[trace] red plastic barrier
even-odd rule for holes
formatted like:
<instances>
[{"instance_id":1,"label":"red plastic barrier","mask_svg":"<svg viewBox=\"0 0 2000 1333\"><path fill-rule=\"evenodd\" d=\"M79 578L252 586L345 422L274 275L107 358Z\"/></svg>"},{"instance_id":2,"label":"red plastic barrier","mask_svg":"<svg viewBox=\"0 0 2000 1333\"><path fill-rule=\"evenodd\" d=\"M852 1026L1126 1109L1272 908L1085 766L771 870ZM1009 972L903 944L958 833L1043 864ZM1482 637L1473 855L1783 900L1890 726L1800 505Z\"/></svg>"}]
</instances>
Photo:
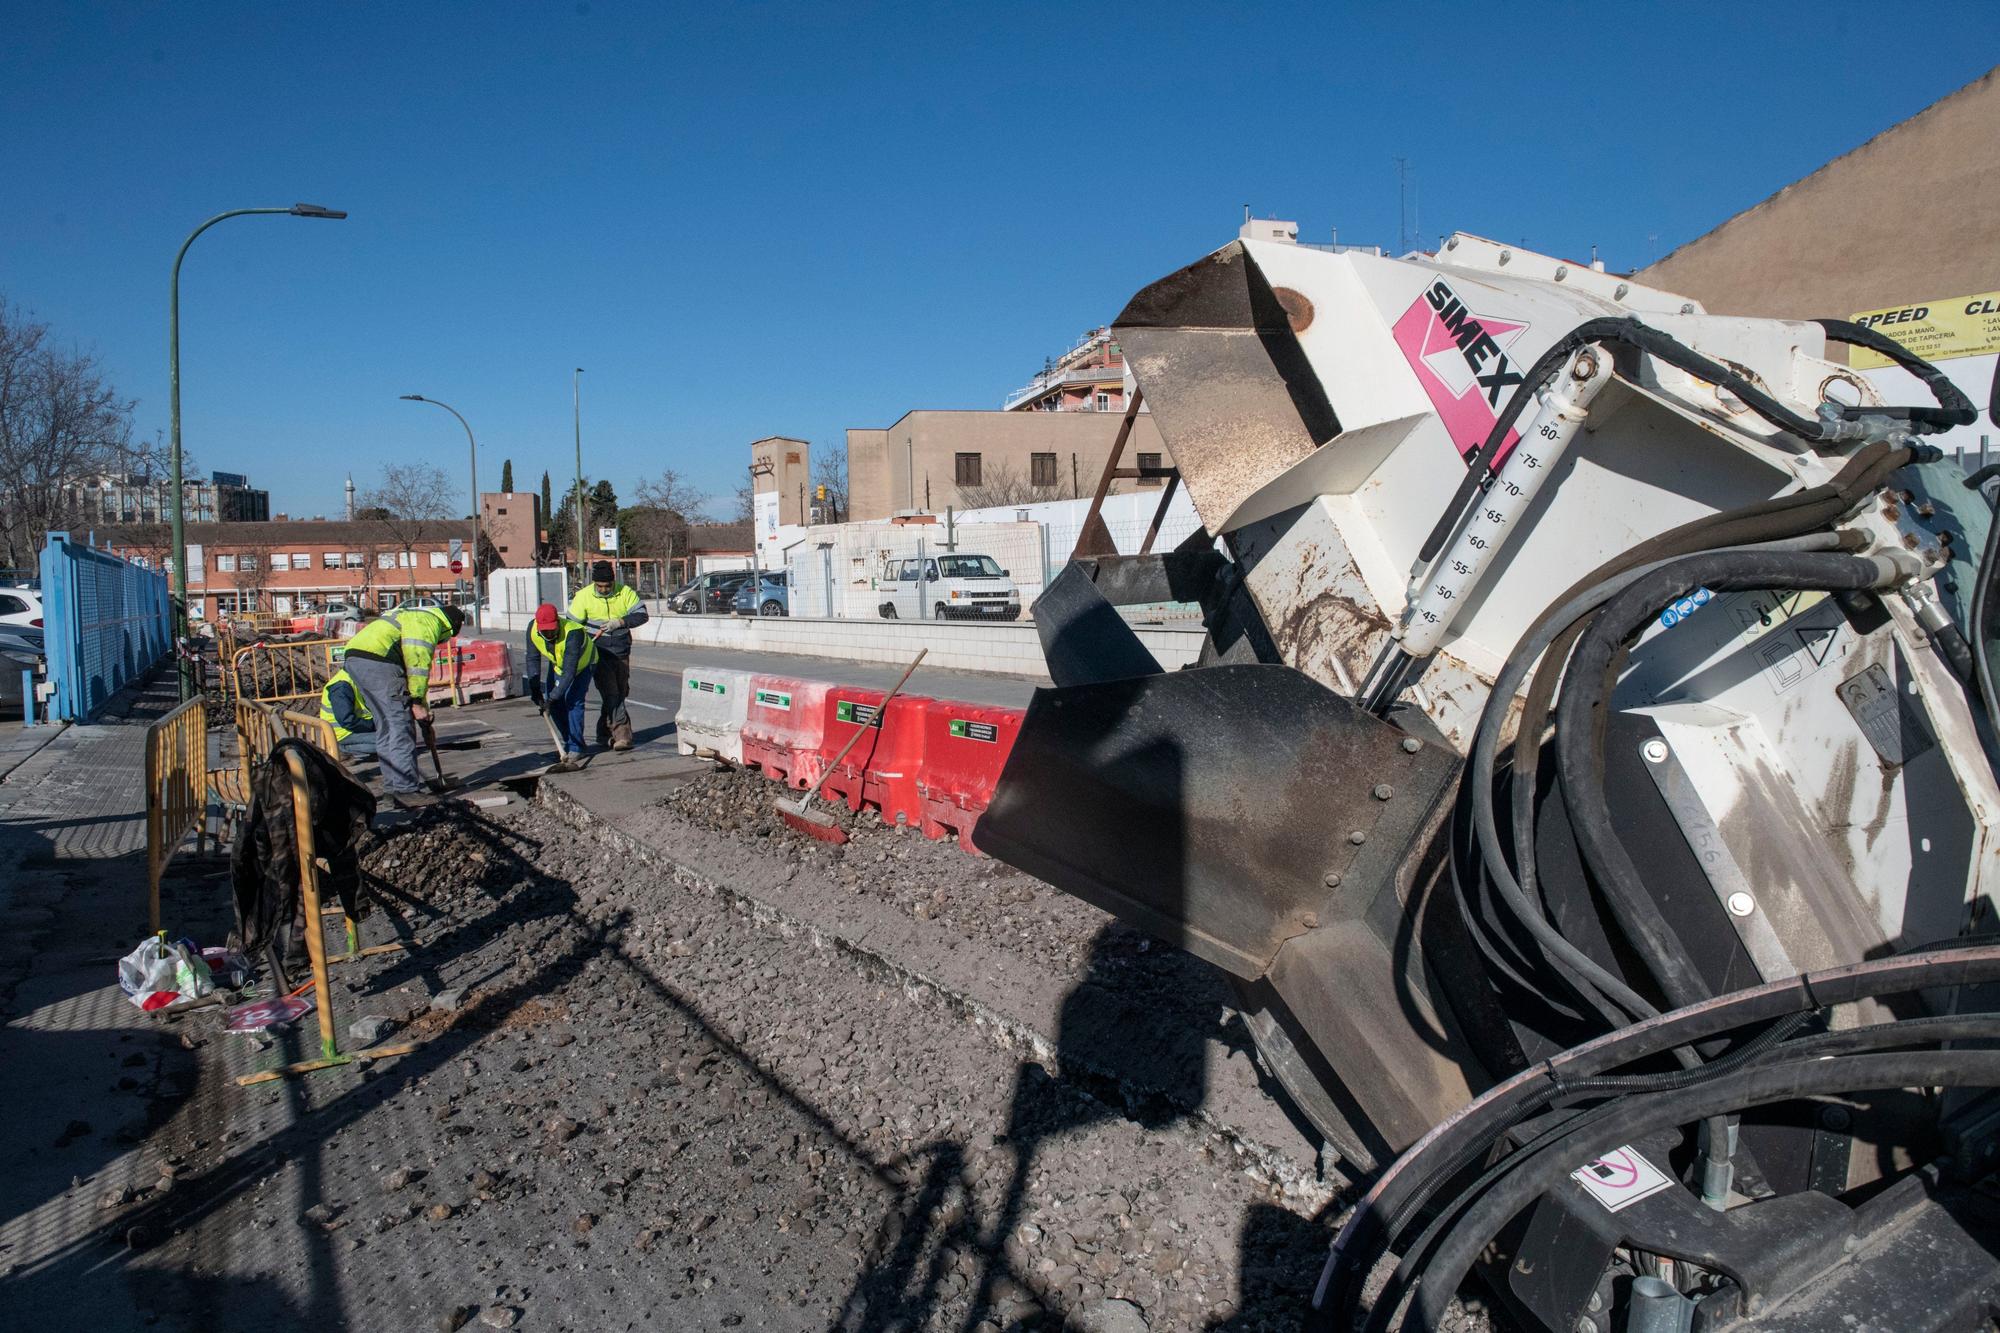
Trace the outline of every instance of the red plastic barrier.
<instances>
[{"instance_id":1,"label":"red plastic barrier","mask_svg":"<svg viewBox=\"0 0 2000 1333\"><path fill-rule=\"evenodd\" d=\"M753 674L742 738L744 763L796 789L809 788L824 769L822 746L828 711L825 698L832 687L826 682Z\"/></svg>"},{"instance_id":2,"label":"red plastic barrier","mask_svg":"<svg viewBox=\"0 0 2000 1333\"><path fill-rule=\"evenodd\" d=\"M962 849L978 855L970 839L973 826L988 804L1026 713L1022 709L948 701L933 701L926 718L919 791L925 835L934 839L955 835Z\"/></svg>"},{"instance_id":3,"label":"red plastic barrier","mask_svg":"<svg viewBox=\"0 0 2000 1333\"><path fill-rule=\"evenodd\" d=\"M879 810L885 823L908 826L922 831L925 827L925 814L920 785L923 767L928 715L939 702L926 697L899 695L887 704L880 737L865 774L863 801Z\"/></svg>"},{"instance_id":4,"label":"red plastic barrier","mask_svg":"<svg viewBox=\"0 0 2000 1333\"><path fill-rule=\"evenodd\" d=\"M488 682L506 679L511 673L510 646L503 641L477 639L471 640L461 639L456 641L458 652L457 668L460 680L467 684Z\"/></svg>"},{"instance_id":5,"label":"red plastic barrier","mask_svg":"<svg viewBox=\"0 0 2000 1333\"><path fill-rule=\"evenodd\" d=\"M825 773L824 799L844 801L852 811L862 810L866 796L865 775L882 738L878 717L885 695L885 691L841 685L828 688L824 703L824 726L820 743L820 770ZM870 729L847 749L846 755L836 766L834 759L862 725Z\"/></svg>"}]
</instances>

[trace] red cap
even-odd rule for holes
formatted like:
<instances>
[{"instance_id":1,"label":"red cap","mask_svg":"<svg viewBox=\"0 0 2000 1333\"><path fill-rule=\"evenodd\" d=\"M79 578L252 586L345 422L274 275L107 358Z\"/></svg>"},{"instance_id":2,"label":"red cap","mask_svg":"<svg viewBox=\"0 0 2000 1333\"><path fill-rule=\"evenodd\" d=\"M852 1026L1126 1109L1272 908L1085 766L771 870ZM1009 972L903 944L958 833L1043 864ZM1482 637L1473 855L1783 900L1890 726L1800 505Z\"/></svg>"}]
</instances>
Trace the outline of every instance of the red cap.
<instances>
[{"instance_id":1,"label":"red cap","mask_svg":"<svg viewBox=\"0 0 2000 1333\"><path fill-rule=\"evenodd\" d=\"M546 632L553 630L557 627L559 620L557 608L551 603L545 602L538 607L535 616L536 627Z\"/></svg>"}]
</instances>

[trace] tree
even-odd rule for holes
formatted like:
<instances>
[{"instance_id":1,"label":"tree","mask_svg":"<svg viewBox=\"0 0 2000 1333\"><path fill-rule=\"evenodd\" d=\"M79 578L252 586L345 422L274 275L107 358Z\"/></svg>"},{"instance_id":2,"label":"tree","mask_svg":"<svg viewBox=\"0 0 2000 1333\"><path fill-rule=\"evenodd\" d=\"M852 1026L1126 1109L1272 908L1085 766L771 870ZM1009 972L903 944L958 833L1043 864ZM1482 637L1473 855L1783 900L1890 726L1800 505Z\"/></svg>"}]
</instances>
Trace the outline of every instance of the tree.
<instances>
[{"instance_id":1,"label":"tree","mask_svg":"<svg viewBox=\"0 0 2000 1333\"><path fill-rule=\"evenodd\" d=\"M550 474L544 470L541 481L539 525L543 529L552 529L554 510L551 486Z\"/></svg>"},{"instance_id":2,"label":"tree","mask_svg":"<svg viewBox=\"0 0 2000 1333\"><path fill-rule=\"evenodd\" d=\"M960 508L967 509L1024 505L1048 498L1045 488L1037 489L1018 469L1005 465L987 468L981 485L957 487L957 503Z\"/></svg>"},{"instance_id":3,"label":"tree","mask_svg":"<svg viewBox=\"0 0 2000 1333\"><path fill-rule=\"evenodd\" d=\"M88 483L99 477L149 473L158 462L157 452L132 445L130 427L133 403L111 389L94 354L63 350L52 342L48 326L30 318L0 296L0 567L30 568L48 530L85 526L103 519L90 508L94 495Z\"/></svg>"},{"instance_id":4,"label":"tree","mask_svg":"<svg viewBox=\"0 0 2000 1333\"><path fill-rule=\"evenodd\" d=\"M699 517L710 497L672 469L665 469L657 478L641 480L635 490L635 506L620 513L621 542L628 545L627 555L654 556L663 561L666 578L673 579L674 562L689 555L687 533L691 521Z\"/></svg>"},{"instance_id":5,"label":"tree","mask_svg":"<svg viewBox=\"0 0 2000 1333\"><path fill-rule=\"evenodd\" d=\"M452 491L442 470L426 464L392 465L385 466L381 483L364 496L368 508L380 510L385 516L379 520L403 558L412 597L416 594L415 547L437 537L451 511Z\"/></svg>"},{"instance_id":6,"label":"tree","mask_svg":"<svg viewBox=\"0 0 2000 1333\"><path fill-rule=\"evenodd\" d=\"M815 488L824 490L824 500L820 501L826 522L837 523L844 521L848 515L848 455L845 439L833 443L815 446L813 460L813 480Z\"/></svg>"},{"instance_id":7,"label":"tree","mask_svg":"<svg viewBox=\"0 0 2000 1333\"><path fill-rule=\"evenodd\" d=\"M607 480L601 480L589 489L586 505L586 522L588 528L593 529L616 526L619 503L613 487Z\"/></svg>"},{"instance_id":8,"label":"tree","mask_svg":"<svg viewBox=\"0 0 2000 1333\"><path fill-rule=\"evenodd\" d=\"M754 522L755 512L754 490L747 480L734 488L734 516L732 521L742 523Z\"/></svg>"},{"instance_id":9,"label":"tree","mask_svg":"<svg viewBox=\"0 0 2000 1333\"><path fill-rule=\"evenodd\" d=\"M513 492L513 472L511 459L505 459L503 463L500 480L500 490L504 493Z\"/></svg>"}]
</instances>

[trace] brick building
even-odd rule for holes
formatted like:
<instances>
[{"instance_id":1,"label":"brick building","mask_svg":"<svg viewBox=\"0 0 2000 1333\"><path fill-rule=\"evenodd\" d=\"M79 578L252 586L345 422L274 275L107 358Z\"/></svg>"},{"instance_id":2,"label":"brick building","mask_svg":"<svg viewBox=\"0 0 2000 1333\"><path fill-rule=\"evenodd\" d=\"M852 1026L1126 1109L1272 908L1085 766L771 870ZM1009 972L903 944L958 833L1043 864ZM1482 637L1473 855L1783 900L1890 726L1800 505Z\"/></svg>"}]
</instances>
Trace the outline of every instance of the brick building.
<instances>
[{"instance_id":1,"label":"brick building","mask_svg":"<svg viewBox=\"0 0 2000 1333\"><path fill-rule=\"evenodd\" d=\"M541 532L539 525L539 495L533 492L495 492L481 494L481 521L484 539L492 548L493 558L499 567L508 568L532 567L536 564Z\"/></svg>"},{"instance_id":2,"label":"brick building","mask_svg":"<svg viewBox=\"0 0 2000 1333\"><path fill-rule=\"evenodd\" d=\"M414 595L456 605L469 601L472 524L465 520L439 520L413 525L372 520L338 521L316 519L257 522L187 523L189 616L200 621L243 609L290 613L340 597L372 612ZM169 566L170 529L163 523L112 527L99 532L99 539L153 567ZM466 571L455 576L448 567L451 540L460 540Z\"/></svg>"}]
</instances>

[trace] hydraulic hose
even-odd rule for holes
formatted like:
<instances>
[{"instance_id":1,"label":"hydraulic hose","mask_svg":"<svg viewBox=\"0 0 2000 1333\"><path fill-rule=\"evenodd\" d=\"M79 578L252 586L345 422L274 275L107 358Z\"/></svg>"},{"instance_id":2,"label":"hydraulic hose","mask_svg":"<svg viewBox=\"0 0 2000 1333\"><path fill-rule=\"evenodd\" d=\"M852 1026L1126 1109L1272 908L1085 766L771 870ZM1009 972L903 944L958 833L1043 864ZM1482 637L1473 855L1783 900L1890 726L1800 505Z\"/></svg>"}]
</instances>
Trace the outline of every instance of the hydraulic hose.
<instances>
[{"instance_id":1,"label":"hydraulic hose","mask_svg":"<svg viewBox=\"0 0 2000 1333\"><path fill-rule=\"evenodd\" d=\"M1493 791L1499 735L1515 693L1550 643L1572 624L1642 578L1672 563L1662 560L1618 573L1545 612L1516 646L1494 682L1474 737L1466 783L1471 799L1474 831L1488 878L1505 903L1544 950L1560 975L1615 1028L1628 1020L1601 1002L1606 999L1634 1019L1655 1014L1654 1006L1565 938L1547 919L1540 906L1527 897L1507 861L1495 820ZM1724 548L1733 553L1826 551L1841 546L1840 534L1817 533L1756 546Z\"/></svg>"},{"instance_id":2,"label":"hydraulic hose","mask_svg":"<svg viewBox=\"0 0 2000 1333\"><path fill-rule=\"evenodd\" d=\"M1442 1241L1423 1276L1411 1315L1417 1329L1437 1330L1454 1293L1481 1252L1520 1211L1556 1185L1573 1169L1614 1147L1677 1124L1802 1097L1863 1090L1939 1086L1991 1088L2000 1085L2000 1051L1962 1050L1834 1056L1762 1065L1690 1087L1615 1103L1618 1113L1598 1118L1541 1149L1517 1166L1472 1205Z\"/></svg>"},{"instance_id":3,"label":"hydraulic hose","mask_svg":"<svg viewBox=\"0 0 2000 1333\"><path fill-rule=\"evenodd\" d=\"M1627 642L1665 605L1698 586L1717 591L1772 589L1863 590L1891 585L1907 576L1895 561L1886 558L1820 554L1718 552L1686 557L1640 579L1604 606L1578 641L1558 705L1556 743L1558 763L1577 844L1620 929L1671 1004L1679 1007L1707 998L1711 991L1680 938L1668 927L1615 829L1603 788L1602 740L1616 664Z\"/></svg>"}]
</instances>

